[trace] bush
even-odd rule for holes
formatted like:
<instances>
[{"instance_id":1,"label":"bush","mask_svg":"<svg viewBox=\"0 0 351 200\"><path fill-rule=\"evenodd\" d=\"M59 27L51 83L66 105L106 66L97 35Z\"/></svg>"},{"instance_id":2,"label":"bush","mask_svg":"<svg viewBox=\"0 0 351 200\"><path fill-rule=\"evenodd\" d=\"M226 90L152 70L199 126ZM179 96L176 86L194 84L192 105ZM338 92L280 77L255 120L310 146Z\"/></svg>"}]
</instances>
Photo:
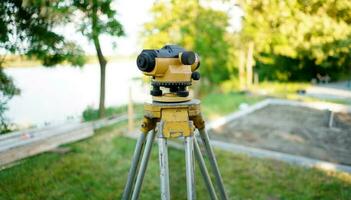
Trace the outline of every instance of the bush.
<instances>
[{"instance_id":1,"label":"bush","mask_svg":"<svg viewBox=\"0 0 351 200\"><path fill-rule=\"evenodd\" d=\"M83 121L91 121L99 119L99 113L98 109L91 106L89 106L83 111L82 115ZM110 117L116 115L118 115L127 114L128 110L128 106L127 105L123 105L121 106L111 107L107 107L105 111L105 117ZM139 113L142 112L143 107L142 104L134 104L133 107L134 107L134 111L135 113Z\"/></svg>"},{"instance_id":2,"label":"bush","mask_svg":"<svg viewBox=\"0 0 351 200\"><path fill-rule=\"evenodd\" d=\"M91 121L99 119L99 113L98 109L91 107L93 106L89 106L83 111L82 118L83 116L83 121ZM115 115L124 114L122 113L127 113L127 106L125 105L121 106L115 107L107 107L105 111L105 117L109 117Z\"/></svg>"}]
</instances>

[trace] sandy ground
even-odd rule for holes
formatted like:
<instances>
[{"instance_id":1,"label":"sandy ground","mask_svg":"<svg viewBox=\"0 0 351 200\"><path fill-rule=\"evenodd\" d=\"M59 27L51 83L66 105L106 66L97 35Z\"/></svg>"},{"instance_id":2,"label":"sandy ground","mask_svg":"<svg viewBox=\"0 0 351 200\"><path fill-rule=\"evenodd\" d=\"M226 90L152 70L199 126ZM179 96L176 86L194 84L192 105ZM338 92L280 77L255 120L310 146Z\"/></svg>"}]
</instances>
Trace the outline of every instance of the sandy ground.
<instances>
[{"instance_id":1,"label":"sandy ground","mask_svg":"<svg viewBox=\"0 0 351 200\"><path fill-rule=\"evenodd\" d=\"M329 115L328 111L322 111L308 108L291 106L271 105L245 116L235 120L217 129L212 131L212 137L216 139L239 144L261 148L319 159L344 164L351 165L351 114L335 113L334 118L334 125L331 129L328 126Z\"/></svg>"}]
</instances>

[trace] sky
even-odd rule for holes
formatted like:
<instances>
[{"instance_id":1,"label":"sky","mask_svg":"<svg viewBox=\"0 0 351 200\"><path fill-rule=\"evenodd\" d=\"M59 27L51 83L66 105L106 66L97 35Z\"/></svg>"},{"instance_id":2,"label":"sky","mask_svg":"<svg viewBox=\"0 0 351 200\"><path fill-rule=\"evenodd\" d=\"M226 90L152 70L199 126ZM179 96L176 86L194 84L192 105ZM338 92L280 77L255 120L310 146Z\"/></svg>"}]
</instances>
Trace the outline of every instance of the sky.
<instances>
[{"instance_id":1,"label":"sky","mask_svg":"<svg viewBox=\"0 0 351 200\"><path fill-rule=\"evenodd\" d=\"M125 56L134 55L140 52L143 48L139 37L143 29L143 25L144 23L152 20L152 16L149 11L155 0L114 0L113 6L117 11L118 15L118 19L123 25L126 35L123 37L117 39L117 48L113 48L112 39L105 36L101 37L102 50L105 55L112 55ZM241 29L241 18L244 14L240 8L233 6L236 1L231 1L224 3L217 0L215 1L202 1L202 5L228 12L230 17L230 27L228 27L228 31L235 31ZM64 34L68 38L76 41L81 44L81 45L87 53L92 55L96 53L93 44L89 42L81 35L76 33L74 27L64 27L62 30Z\"/></svg>"}]
</instances>

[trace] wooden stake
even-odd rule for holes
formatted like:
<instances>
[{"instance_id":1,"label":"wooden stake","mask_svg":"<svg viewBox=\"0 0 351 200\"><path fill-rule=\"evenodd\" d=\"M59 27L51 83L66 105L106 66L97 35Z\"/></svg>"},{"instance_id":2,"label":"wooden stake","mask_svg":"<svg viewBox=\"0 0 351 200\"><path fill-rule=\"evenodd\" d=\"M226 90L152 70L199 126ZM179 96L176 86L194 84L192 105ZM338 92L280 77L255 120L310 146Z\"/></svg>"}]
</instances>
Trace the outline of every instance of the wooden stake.
<instances>
[{"instance_id":1,"label":"wooden stake","mask_svg":"<svg viewBox=\"0 0 351 200\"><path fill-rule=\"evenodd\" d=\"M256 87L259 83L259 77L257 72L255 72L254 75L254 85L256 85Z\"/></svg>"},{"instance_id":2,"label":"wooden stake","mask_svg":"<svg viewBox=\"0 0 351 200\"><path fill-rule=\"evenodd\" d=\"M240 89L241 91L246 90L245 83L245 53L242 49L240 52L239 63L239 77Z\"/></svg>"},{"instance_id":3,"label":"wooden stake","mask_svg":"<svg viewBox=\"0 0 351 200\"><path fill-rule=\"evenodd\" d=\"M130 134L134 129L134 111L133 106L132 93L132 89L130 85L129 88L129 95L128 112L128 130Z\"/></svg>"},{"instance_id":4,"label":"wooden stake","mask_svg":"<svg viewBox=\"0 0 351 200\"><path fill-rule=\"evenodd\" d=\"M334 121L334 112L331 110L327 111L329 112L329 118L328 127L331 128L333 127Z\"/></svg>"},{"instance_id":5,"label":"wooden stake","mask_svg":"<svg viewBox=\"0 0 351 200\"><path fill-rule=\"evenodd\" d=\"M253 64L253 55L254 43L252 42L250 42L248 46L247 61L246 65L247 75L247 80L246 78L247 84L247 88L250 89L252 85L253 77L253 68L252 70Z\"/></svg>"}]
</instances>

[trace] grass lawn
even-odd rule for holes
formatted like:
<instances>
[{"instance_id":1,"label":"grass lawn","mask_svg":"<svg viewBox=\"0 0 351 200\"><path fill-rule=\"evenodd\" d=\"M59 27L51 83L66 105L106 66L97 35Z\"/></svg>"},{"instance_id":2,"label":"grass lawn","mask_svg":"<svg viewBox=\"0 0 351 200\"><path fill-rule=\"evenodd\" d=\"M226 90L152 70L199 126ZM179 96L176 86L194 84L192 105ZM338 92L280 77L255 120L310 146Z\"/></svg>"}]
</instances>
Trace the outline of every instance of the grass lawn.
<instances>
[{"instance_id":1,"label":"grass lawn","mask_svg":"<svg viewBox=\"0 0 351 200\"><path fill-rule=\"evenodd\" d=\"M242 102L248 104L253 104L265 98L264 97L255 95L248 95L243 93L233 92L229 93L211 93L203 98L202 97L201 104L201 108L202 112L207 119L214 119L231 113L237 110ZM123 105L116 107L110 107L106 108L106 116L109 116L128 113L127 105ZM90 121L98 119L98 110L94 108L88 107L83 113L83 117L84 121ZM134 113L143 113L143 104L134 104Z\"/></svg>"},{"instance_id":2,"label":"grass lawn","mask_svg":"<svg viewBox=\"0 0 351 200\"><path fill-rule=\"evenodd\" d=\"M349 100L328 100L328 101L312 97L299 95L295 92L300 89L305 89L311 86L309 83L290 83L268 82L262 82L258 86L254 86L249 94L238 92L230 92L226 93L220 92L216 92L210 93L201 98L201 108L203 114L207 120L212 120L229 114L239 109L240 104L244 103L250 105L262 100L266 98L278 98L302 101L312 101L327 102L343 104L350 105L351 101ZM87 108L83 113L83 117L84 121L89 121L98 119L98 110L95 108ZM125 113L127 113L127 105L124 105L116 107L110 107L106 108L106 115L109 116ZM134 113L143 113L143 104L134 104Z\"/></svg>"},{"instance_id":3,"label":"grass lawn","mask_svg":"<svg viewBox=\"0 0 351 200\"><path fill-rule=\"evenodd\" d=\"M120 199L121 194L125 183L135 143L135 141L120 135L124 130L125 124L120 124L98 130L95 136L86 140L65 146L71 148L70 152L65 154L53 153L44 153L34 157L26 159L19 165L0 171L0 200L25 199L99 199ZM278 161L250 158L243 155L229 153L220 151L216 151L219 165L222 172L226 189L231 199L346 199L351 199L351 175L344 173L324 172L317 169L308 169L290 165ZM169 150L171 181L171 191L172 199L185 199L186 195L184 160L184 155L183 151L170 148ZM157 145L155 145L153 150L147 171L140 199L159 199L159 175ZM209 199L208 194L197 169L196 187L198 199Z\"/></svg>"},{"instance_id":4,"label":"grass lawn","mask_svg":"<svg viewBox=\"0 0 351 200\"><path fill-rule=\"evenodd\" d=\"M234 92L230 92L232 93L212 93L204 97L201 101L201 108L204 115L207 119L213 119L229 114L233 112L239 108L240 104L244 103L247 104L253 104L259 101L264 99L264 97L260 96L253 95L249 95L242 93Z\"/></svg>"}]
</instances>

